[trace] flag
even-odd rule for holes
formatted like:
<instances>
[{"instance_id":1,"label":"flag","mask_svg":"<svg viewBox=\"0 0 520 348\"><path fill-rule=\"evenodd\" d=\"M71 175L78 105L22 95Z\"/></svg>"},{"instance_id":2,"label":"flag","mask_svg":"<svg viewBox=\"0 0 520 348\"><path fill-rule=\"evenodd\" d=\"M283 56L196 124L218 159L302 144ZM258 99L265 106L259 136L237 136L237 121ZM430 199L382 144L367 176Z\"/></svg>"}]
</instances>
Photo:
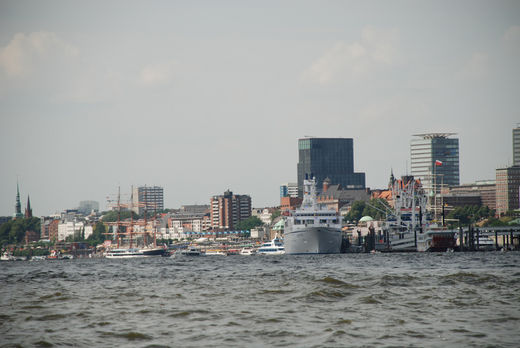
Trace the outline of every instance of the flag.
<instances>
[{"instance_id":1,"label":"flag","mask_svg":"<svg viewBox=\"0 0 520 348\"><path fill-rule=\"evenodd\" d=\"M436 160L435 163L436 166L442 166L443 164L443 162L438 160Z\"/></svg>"}]
</instances>

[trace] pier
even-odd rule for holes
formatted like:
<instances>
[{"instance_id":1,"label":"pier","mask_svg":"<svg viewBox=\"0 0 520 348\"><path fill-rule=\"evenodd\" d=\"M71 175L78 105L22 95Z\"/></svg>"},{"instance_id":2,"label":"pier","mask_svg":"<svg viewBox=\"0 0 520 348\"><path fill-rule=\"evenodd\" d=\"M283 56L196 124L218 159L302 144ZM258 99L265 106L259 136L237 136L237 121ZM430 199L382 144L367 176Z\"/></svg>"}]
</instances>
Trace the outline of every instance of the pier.
<instances>
[{"instance_id":1,"label":"pier","mask_svg":"<svg viewBox=\"0 0 520 348\"><path fill-rule=\"evenodd\" d=\"M520 226L510 227L478 227L470 226L468 227L458 229L459 251L481 251L489 249L489 245L482 245L482 237L486 237L493 240L492 250L520 250Z\"/></svg>"}]
</instances>

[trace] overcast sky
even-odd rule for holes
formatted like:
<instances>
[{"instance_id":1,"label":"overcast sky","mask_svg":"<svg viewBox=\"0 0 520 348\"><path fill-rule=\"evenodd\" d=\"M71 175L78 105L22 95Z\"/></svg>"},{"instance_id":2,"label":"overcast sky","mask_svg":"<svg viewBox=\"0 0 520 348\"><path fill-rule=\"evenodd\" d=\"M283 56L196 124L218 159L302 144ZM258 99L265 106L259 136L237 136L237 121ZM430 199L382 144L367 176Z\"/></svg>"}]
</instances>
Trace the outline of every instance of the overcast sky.
<instances>
[{"instance_id":1,"label":"overcast sky","mask_svg":"<svg viewBox=\"0 0 520 348\"><path fill-rule=\"evenodd\" d=\"M366 185L372 188L385 188L392 167L396 175L405 174L410 162L410 141L414 133L455 132L460 140L460 171L462 184L495 177L495 168L512 163L512 129L520 120L520 1L42 1L15 1L0 1L0 215L13 215L18 177L24 207L29 193L35 216L77 207L80 200L98 200L103 208L109 195L130 192L130 185L163 185L166 207L175 208L185 204L208 204L210 197L229 189L236 193L251 195L255 207L279 205L279 184L296 181L297 139L304 136L354 138L355 171L366 173Z\"/></svg>"}]
</instances>

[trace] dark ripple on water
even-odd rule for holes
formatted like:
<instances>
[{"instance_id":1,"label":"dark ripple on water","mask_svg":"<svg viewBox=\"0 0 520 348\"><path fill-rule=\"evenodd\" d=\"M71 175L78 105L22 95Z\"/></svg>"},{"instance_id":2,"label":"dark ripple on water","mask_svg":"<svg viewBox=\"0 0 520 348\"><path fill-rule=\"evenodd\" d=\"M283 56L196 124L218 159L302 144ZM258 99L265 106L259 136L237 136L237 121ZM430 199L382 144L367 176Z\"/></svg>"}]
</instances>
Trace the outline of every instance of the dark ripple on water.
<instances>
[{"instance_id":1,"label":"dark ripple on water","mask_svg":"<svg viewBox=\"0 0 520 348\"><path fill-rule=\"evenodd\" d=\"M520 253L490 253L465 254L401 254L259 257L243 257L112 260L95 259L64 261L0 263L0 346L123 346L134 347L207 346L272 346L333 347L468 346L483 347L490 346L517 347L516 333L520 322Z\"/></svg>"}]
</instances>

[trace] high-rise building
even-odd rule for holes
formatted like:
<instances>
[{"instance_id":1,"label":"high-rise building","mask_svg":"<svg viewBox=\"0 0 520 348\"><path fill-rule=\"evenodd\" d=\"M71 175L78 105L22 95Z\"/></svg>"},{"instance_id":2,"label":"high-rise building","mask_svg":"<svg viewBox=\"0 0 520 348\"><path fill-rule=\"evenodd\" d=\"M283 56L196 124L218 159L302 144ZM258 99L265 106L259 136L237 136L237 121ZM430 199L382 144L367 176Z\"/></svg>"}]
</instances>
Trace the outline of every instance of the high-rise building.
<instances>
[{"instance_id":1,"label":"high-rise building","mask_svg":"<svg viewBox=\"0 0 520 348\"><path fill-rule=\"evenodd\" d=\"M512 135L513 155L513 165L516 166L520 166L520 126L518 126L512 130Z\"/></svg>"},{"instance_id":2,"label":"high-rise building","mask_svg":"<svg viewBox=\"0 0 520 348\"><path fill-rule=\"evenodd\" d=\"M149 212L160 211L164 209L164 201L163 188L158 186L141 186L133 189L133 211L141 215L145 210Z\"/></svg>"},{"instance_id":3,"label":"high-rise building","mask_svg":"<svg viewBox=\"0 0 520 348\"><path fill-rule=\"evenodd\" d=\"M299 197L303 197L303 182L306 175L313 175L316 179L316 183L317 187L321 187L324 180L329 177L331 184L339 184L346 189L361 189L365 188L365 173L354 173L353 138L316 138L306 137L298 140L299 157L299 161L297 165L298 183L298 193Z\"/></svg>"},{"instance_id":4,"label":"high-rise building","mask_svg":"<svg viewBox=\"0 0 520 348\"><path fill-rule=\"evenodd\" d=\"M499 215L514 210L519 209L519 197L520 175L520 166L513 166L509 167L496 169L496 213Z\"/></svg>"},{"instance_id":5,"label":"high-rise building","mask_svg":"<svg viewBox=\"0 0 520 348\"><path fill-rule=\"evenodd\" d=\"M235 228L239 222L248 218L251 216L251 211L252 207L251 202L251 197L247 195L234 195L230 190L226 190L223 195L213 196L210 201L211 207L210 214L212 229L220 229L231 230Z\"/></svg>"},{"instance_id":6,"label":"high-rise building","mask_svg":"<svg viewBox=\"0 0 520 348\"><path fill-rule=\"evenodd\" d=\"M296 183L285 183L287 184L282 184L280 187L280 198L285 197L298 197L298 184Z\"/></svg>"},{"instance_id":7,"label":"high-rise building","mask_svg":"<svg viewBox=\"0 0 520 348\"><path fill-rule=\"evenodd\" d=\"M420 179L424 188L432 194L435 186L438 193L441 191L441 186L457 186L460 184L459 169L459 138L449 138L456 133L430 133L428 134L418 134L413 136L417 137L411 140L411 174L416 178Z\"/></svg>"},{"instance_id":8,"label":"high-rise building","mask_svg":"<svg viewBox=\"0 0 520 348\"><path fill-rule=\"evenodd\" d=\"M78 213L79 212L85 215L88 215L92 213L92 211L99 211L99 203L96 201L87 200L85 201L80 201L78 209Z\"/></svg>"}]
</instances>

